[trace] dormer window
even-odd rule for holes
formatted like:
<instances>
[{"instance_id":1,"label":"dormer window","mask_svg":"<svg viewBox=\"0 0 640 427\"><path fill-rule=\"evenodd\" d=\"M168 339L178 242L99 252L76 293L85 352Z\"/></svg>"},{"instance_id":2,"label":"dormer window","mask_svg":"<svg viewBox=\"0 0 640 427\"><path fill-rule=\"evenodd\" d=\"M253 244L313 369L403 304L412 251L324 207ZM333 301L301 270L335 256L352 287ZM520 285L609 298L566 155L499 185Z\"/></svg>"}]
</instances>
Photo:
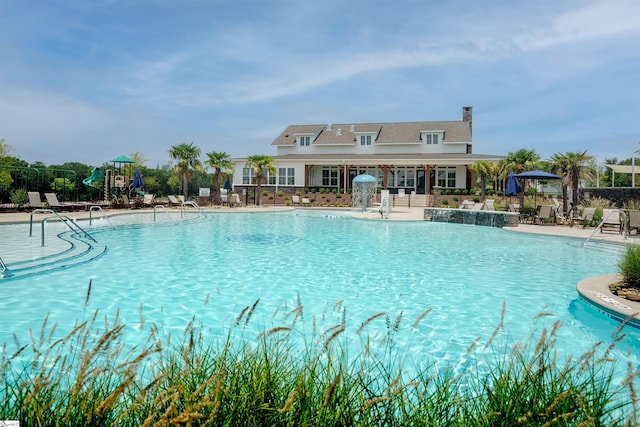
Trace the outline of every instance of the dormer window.
<instances>
[{"instance_id":1,"label":"dormer window","mask_svg":"<svg viewBox=\"0 0 640 427\"><path fill-rule=\"evenodd\" d=\"M435 145L439 144L442 138L443 132L441 131L422 131L421 134L421 138L424 143L428 145Z\"/></svg>"},{"instance_id":2,"label":"dormer window","mask_svg":"<svg viewBox=\"0 0 640 427\"><path fill-rule=\"evenodd\" d=\"M372 143L372 136L370 135L360 135L359 137L360 141L360 145L364 146L367 145L371 145Z\"/></svg>"},{"instance_id":3,"label":"dormer window","mask_svg":"<svg viewBox=\"0 0 640 427\"><path fill-rule=\"evenodd\" d=\"M300 147L301 146L310 146L310 136L299 136L298 138Z\"/></svg>"}]
</instances>

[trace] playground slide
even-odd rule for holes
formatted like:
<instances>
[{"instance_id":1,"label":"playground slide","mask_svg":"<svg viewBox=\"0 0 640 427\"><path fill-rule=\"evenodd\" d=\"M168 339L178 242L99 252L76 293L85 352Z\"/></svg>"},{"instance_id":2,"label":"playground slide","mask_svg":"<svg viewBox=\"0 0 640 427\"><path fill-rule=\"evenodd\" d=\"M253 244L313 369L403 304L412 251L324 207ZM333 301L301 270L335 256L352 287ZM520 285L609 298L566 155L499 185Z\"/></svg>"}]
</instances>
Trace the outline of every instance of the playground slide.
<instances>
[{"instance_id":1,"label":"playground slide","mask_svg":"<svg viewBox=\"0 0 640 427\"><path fill-rule=\"evenodd\" d=\"M95 181L103 181L104 179L104 172L100 169L96 168L92 168L91 176L83 180L83 184L87 186L95 189L102 190L102 188L97 186L93 184Z\"/></svg>"}]
</instances>

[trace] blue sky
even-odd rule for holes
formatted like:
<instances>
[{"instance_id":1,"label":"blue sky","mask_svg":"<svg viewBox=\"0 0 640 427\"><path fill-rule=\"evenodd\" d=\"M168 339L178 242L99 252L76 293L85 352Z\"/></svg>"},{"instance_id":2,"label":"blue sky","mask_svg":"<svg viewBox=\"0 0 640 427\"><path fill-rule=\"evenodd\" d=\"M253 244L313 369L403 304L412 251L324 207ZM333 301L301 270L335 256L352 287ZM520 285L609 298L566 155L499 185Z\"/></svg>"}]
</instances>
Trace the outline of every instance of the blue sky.
<instances>
[{"instance_id":1,"label":"blue sky","mask_svg":"<svg viewBox=\"0 0 640 427\"><path fill-rule=\"evenodd\" d=\"M629 158L640 146L640 0L538 0L534 1L388 0L0 0L0 137L13 148L10 153L29 162L59 163L74 161L97 166L119 155L141 152L151 167L168 163L170 146L191 141L204 152L224 151L235 157L257 154L276 155L271 143L288 124L460 120L463 106L473 106L473 140L475 153L502 155L521 148L534 149L544 158L558 152L586 150L601 162L607 157Z\"/></svg>"}]
</instances>

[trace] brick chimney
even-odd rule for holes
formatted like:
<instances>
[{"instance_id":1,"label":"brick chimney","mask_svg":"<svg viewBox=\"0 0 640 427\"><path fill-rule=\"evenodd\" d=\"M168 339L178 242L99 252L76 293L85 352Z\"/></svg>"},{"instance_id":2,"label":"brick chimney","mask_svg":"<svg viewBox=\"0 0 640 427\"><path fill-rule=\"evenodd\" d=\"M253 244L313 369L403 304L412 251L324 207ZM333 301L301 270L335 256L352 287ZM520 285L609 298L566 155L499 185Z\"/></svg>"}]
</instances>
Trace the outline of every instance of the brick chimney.
<instances>
[{"instance_id":1,"label":"brick chimney","mask_svg":"<svg viewBox=\"0 0 640 427\"><path fill-rule=\"evenodd\" d=\"M467 122L469 123L471 134L472 132L472 111L473 107L471 106L464 106L462 109L463 113L463 117L462 118L463 122Z\"/></svg>"}]
</instances>

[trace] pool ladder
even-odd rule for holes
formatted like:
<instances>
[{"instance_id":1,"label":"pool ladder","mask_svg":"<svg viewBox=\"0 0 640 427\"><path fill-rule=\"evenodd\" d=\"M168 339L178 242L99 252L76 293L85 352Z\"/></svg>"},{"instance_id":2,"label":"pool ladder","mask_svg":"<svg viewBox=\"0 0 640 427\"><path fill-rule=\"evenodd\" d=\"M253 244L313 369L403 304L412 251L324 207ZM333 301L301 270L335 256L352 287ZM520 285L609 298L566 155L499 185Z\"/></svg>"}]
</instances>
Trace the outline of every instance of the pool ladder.
<instances>
[{"instance_id":1,"label":"pool ladder","mask_svg":"<svg viewBox=\"0 0 640 427\"><path fill-rule=\"evenodd\" d=\"M66 225L72 231L83 235L91 240L96 243L98 242L87 232L69 217L67 216L60 215L56 212L50 209L36 209L31 212L30 219L30 226L29 237L32 237L33 221L33 215L36 213L51 213L52 215L44 218L41 223L42 225L41 230L42 242L42 246L45 246L45 226L47 219L53 218L57 218Z\"/></svg>"}]
</instances>

